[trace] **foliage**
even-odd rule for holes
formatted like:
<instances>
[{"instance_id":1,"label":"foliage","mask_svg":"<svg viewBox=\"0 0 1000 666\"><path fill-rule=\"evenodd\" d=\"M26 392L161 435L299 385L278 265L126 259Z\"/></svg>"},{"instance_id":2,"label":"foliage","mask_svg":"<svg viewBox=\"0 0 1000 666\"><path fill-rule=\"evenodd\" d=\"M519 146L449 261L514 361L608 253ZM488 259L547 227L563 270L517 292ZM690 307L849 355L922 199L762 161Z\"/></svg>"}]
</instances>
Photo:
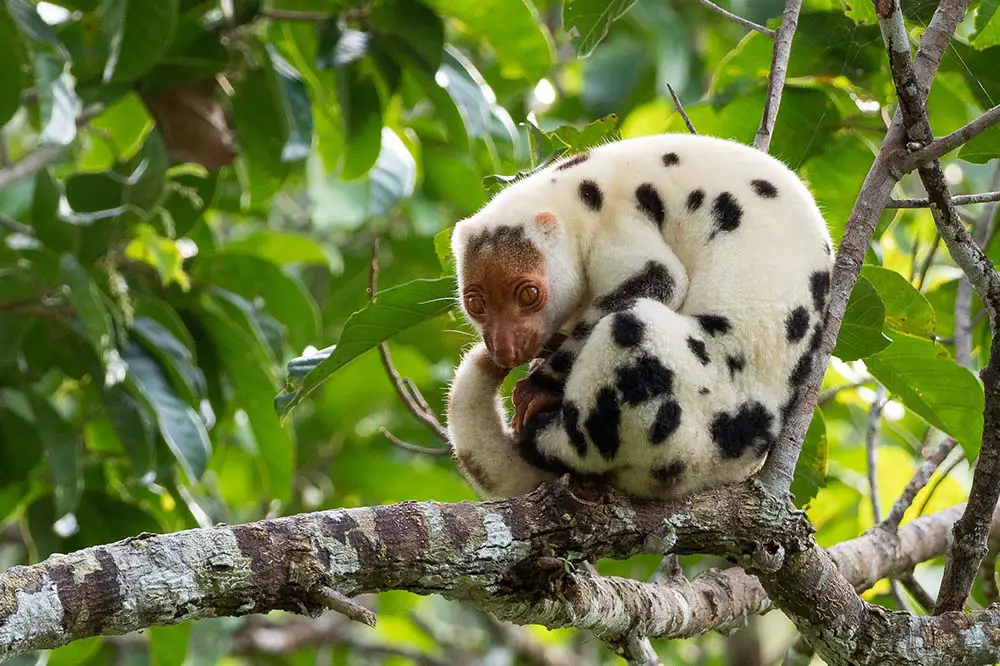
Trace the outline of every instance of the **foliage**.
<instances>
[{"instance_id":1,"label":"foliage","mask_svg":"<svg viewBox=\"0 0 1000 666\"><path fill-rule=\"evenodd\" d=\"M447 458L430 458L395 448L379 434L382 427L415 444L439 445L399 402L373 348L388 339L399 372L416 383L438 414L454 362L472 334L453 309L454 282L446 241L448 229L519 172L609 138L686 130L665 89L674 86L699 132L751 143L765 98L772 43L690 2L557 0L54 0L5 0L0 6L0 521L17 537L0 543L3 567L148 531L167 531L330 507L422 499L453 501L474 498ZM981 437L983 392L975 374L954 359L957 270L936 238L928 210L887 212L851 302L824 387L863 383L824 403L809 432L793 490L816 524L821 544L842 541L871 526L863 439L876 381L889 390L878 455L882 506L891 504L920 461L922 444L948 434L974 459ZM771 151L807 179L838 239L894 104L884 50L868 4L805 0ZM928 102L935 133L946 134L1000 100L1000 11L984 0L945 60ZM422 649L431 644L409 614L475 626L473 649L484 650L490 636L475 620L456 618L440 601L387 593L380 598L378 640ZM150 632L148 660L167 663L188 652L214 661L234 623L210 622ZM994 129L945 160L955 194L988 190L1000 142ZM94 638L52 652L54 662L104 664L134 647ZM719 637L656 645L666 660L721 662ZM928 511L963 500L968 488L963 466L923 499ZM734 1L731 8L754 21L773 23L784 3ZM989 328L975 301L972 366L982 368L989 350ZM656 563L651 557L600 565L605 572L648 577ZM369 247L379 236L382 290L368 303ZM309 647L286 657L289 664L316 656ZM896 194L922 194L910 176ZM891 607L895 602L878 587L868 596ZM925 26L927 17L914 11L910 28ZM541 639L565 642L568 636L554 631Z\"/></svg>"}]
</instances>

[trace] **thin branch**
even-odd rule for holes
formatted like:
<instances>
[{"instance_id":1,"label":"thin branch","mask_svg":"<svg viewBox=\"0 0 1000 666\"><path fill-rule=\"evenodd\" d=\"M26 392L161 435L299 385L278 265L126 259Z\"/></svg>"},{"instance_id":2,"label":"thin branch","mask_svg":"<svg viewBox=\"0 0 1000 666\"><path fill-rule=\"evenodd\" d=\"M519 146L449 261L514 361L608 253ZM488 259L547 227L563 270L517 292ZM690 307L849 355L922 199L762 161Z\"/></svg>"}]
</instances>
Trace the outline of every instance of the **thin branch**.
<instances>
[{"instance_id":1,"label":"thin branch","mask_svg":"<svg viewBox=\"0 0 1000 666\"><path fill-rule=\"evenodd\" d=\"M325 12L320 12L300 11L271 9L258 12L259 17L276 21L295 22L324 22L336 18L336 14Z\"/></svg>"},{"instance_id":2,"label":"thin branch","mask_svg":"<svg viewBox=\"0 0 1000 666\"><path fill-rule=\"evenodd\" d=\"M767 96L761 122L755 137L754 146L763 152L768 152L775 121L779 111L792 42L797 25L802 0L786 0L781 24L776 34L768 83Z\"/></svg>"},{"instance_id":3,"label":"thin branch","mask_svg":"<svg viewBox=\"0 0 1000 666\"><path fill-rule=\"evenodd\" d=\"M933 498L937 491L943 483L964 459L964 455L959 455L942 468L940 474L930 486L926 495L917 511L918 516L923 515L930 502Z\"/></svg>"},{"instance_id":4,"label":"thin branch","mask_svg":"<svg viewBox=\"0 0 1000 666\"><path fill-rule=\"evenodd\" d=\"M714 12L753 31L763 34L772 39L775 39L775 31L771 29L748 20L730 12L719 6L709 0L698 0L701 5Z\"/></svg>"},{"instance_id":5,"label":"thin branch","mask_svg":"<svg viewBox=\"0 0 1000 666\"><path fill-rule=\"evenodd\" d=\"M906 590L924 609L928 614L932 611L935 605L935 600L927 591L916 579L911 570L896 577Z\"/></svg>"},{"instance_id":6,"label":"thin branch","mask_svg":"<svg viewBox=\"0 0 1000 666\"><path fill-rule=\"evenodd\" d=\"M955 337L955 350L956 362L974 371L972 360L972 342L973 324L971 319L972 301L972 285L964 275L959 282L956 294L954 331ZM980 248L984 248L989 236L991 223L997 206L995 201L1000 200L1000 192L994 192L997 196L993 203L986 205L974 222L973 239ZM992 184L994 188L1000 188L1000 165L994 171Z\"/></svg>"},{"instance_id":7,"label":"thin branch","mask_svg":"<svg viewBox=\"0 0 1000 666\"><path fill-rule=\"evenodd\" d=\"M952 204L956 206L970 205L1000 201L1000 191L989 192L969 195L958 195L950 197ZM911 198L909 199L891 199L885 207L894 209L901 208L906 209L927 208L933 205L929 198Z\"/></svg>"},{"instance_id":8,"label":"thin branch","mask_svg":"<svg viewBox=\"0 0 1000 666\"><path fill-rule=\"evenodd\" d=\"M689 131L693 135L697 135L698 133L693 125L673 87L668 82L667 87L669 92L673 100L676 109L684 121Z\"/></svg>"},{"instance_id":9,"label":"thin branch","mask_svg":"<svg viewBox=\"0 0 1000 666\"><path fill-rule=\"evenodd\" d=\"M390 443L399 448L410 452L434 456L445 456L450 455L451 449L446 447L432 448L426 447L410 443L397 437L384 427L380 427L380 432Z\"/></svg>"},{"instance_id":10,"label":"thin branch","mask_svg":"<svg viewBox=\"0 0 1000 666\"><path fill-rule=\"evenodd\" d=\"M383 342L378 347L380 359L392 386L410 412L439 439L446 444L448 443L447 431L442 425L414 384L400 375L393 364L387 343ZM368 297L370 302L375 299L377 292L379 238L373 240L369 271ZM450 455L450 448L431 449L407 443L393 436L383 428L383 435L396 446L412 452L425 453L431 455Z\"/></svg>"},{"instance_id":11,"label":"thin branch","mask_svg":"<svg viewBox=\"0 0 1000 666\"><path fill-rule=\"evenodd\" d=\"M1000 104L990 109L973 121L953 132L945 136L927 143L924 147L914 151L902 161L900 168L904 173L911 171L923 165L931 163L951 151L963 145L973 138L1000 122Z\"/></svg>"},{"instance_id":12,"label":"thin branch","mask_svg":"<svg viewBox=\"0 0 1000 666\"><path fill-rule=\"evenodd\" d=\"M887 517L879 526L890 531L896 531L906 511L912 503L916 496L926 485L933 474L958 444L954 439L949 438L943 442L930 453L925 460L918 468L914 475L894 504Z\"/></svg>"},{"instance_id":13,"label":"thin branch","mask_svg":"<svg viewBox=\"0 0 1000 666\"><path fill-rule=\"evenodd\" d=\"M917 277L916 289L921 290L926 280L927 275L933 263L933 261L939 248L941 239L940 232L935 229L935 237L930 249L922 264Z\"/></svg>"},{"instance_id":14,"label":"thin branch","mask_svg":"<svg viewBox=\"0 0 1000 666\"><path fill-rule=\"evenodd\" d=\"M818 405L823 405L828 403L835 399L840 393L856 389L867 385L874 381L871 377L861 380L835 387L822 392L819 396L818 401Z\"/></svg>"},{"instance_id":15,"label":"thin branch","mask_svg":"<svg viewBox=\"0 0 1000 666\"><path fill-rule=\"evenodd\" d=\"M886 399L886 392L884 387L877 385L875 393L875 397L868 418L865 441L866 445L867 473L873 520L873 524L878 524L881 520L881 506L878 489L877 476L877 462L878 428Z\"/></svg>"},{"instance_id":16,"label":"thin branch","mask_svg":"<svg viewBox=\"0 0 1000 666\"><path fill-rule=\"evenodd\" d=\"M370 627L376 627L376 617L374 612L348 597L342 593L328 586L319 586L314 593L318 600L322 602L325 607L338 612L354 621L364 624Z\"/></svg>"}]
</instances>

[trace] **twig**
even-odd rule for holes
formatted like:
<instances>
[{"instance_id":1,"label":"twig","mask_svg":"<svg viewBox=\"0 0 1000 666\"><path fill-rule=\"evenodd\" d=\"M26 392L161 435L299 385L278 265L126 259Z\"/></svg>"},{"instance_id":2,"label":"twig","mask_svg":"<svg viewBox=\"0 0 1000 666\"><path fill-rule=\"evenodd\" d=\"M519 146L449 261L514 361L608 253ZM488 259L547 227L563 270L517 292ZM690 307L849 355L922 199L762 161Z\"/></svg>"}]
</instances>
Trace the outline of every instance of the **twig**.
<instances>
[{"instance_id":1,"label":"twig","mask_svg":"<svg viewBox=\"0 0 1000 666\"><path fill-rule=\"evenodd\" d=\"M435 448L425 447L407 442L397 437L384 427L380 427L379 431L390 443L399 448L411 452L435 456L448 456L451 452L450 448L445 447Z\"/></svg>"},{"instance_id":2,"label":"twig","mask_svg":"<svg viewBox=\"0 0 1000 666\"><path fill-rule=\"evenodd\" d=\"M411 413L444 443L448 443L447 432L428 405L426 401L412 382L401 377L393 364L387 343L383 342L378 347L381 362L394 389ZM370 264L368 294L370 302L375 298L377 290L379 241L377 237L373 241ZM391 435L383 427L382 432L390 442L406 450L434 455L448 455L451 451L447 447L440 449L430 449L407 443Z\"/></svg>"},{"instance_id":3,"label":"twig","mask_svg":"<svg viewBox=\"0 0 1000 666\"><path fill-rule=\"evenodd\" d=\"M910 153L902 162L900 168L904 173L930 163L962 145L999 122L1000 122L1000 104L990 109L973 121L945 136L927 143L924 147Z\"/></svg>"},{"instance_id":4,"label":"twig","mask_svg":"<svg viewBox=\"0 0 1000 666\"><path fill-rule=\"evenodd\" d=\"M373 627L377 624L374 612L329 586L321 586L313 592L317 598L327 607L355 621Z\"/></svg>"},{"instance_id":5,"label":"twig","mask_svg":"<svg viewBox=\"0 0 1000 666\"><path fill-rule=\"evenodd\" d=\"M874 380L870 378L865 379L832 388L825 391L820 394L817 403L821 405L825 404L835 399L842 392L856 389L865 386Z\"/></svg>"},{"instance_id":6,"label":"twig","mask_svg":"<svg viewBox=\"0 0 1000 666\"><path fill-rule=\"evenodd\" d=\"M964 606L980 563L987 552L988 527L1000 493L1000 359L1000 339L993 337L991 360L982 373L986 397L982 443L966 508L953 531L954 537L947 559L934 615L961 610ZM942 168L936 158L929 162L924 158L917 171L933 205L930 211L952 257L962 269L980 296L989 314L992 326L997 326L1000 309L1000 276L960 220L952 203ZM930 145L933 137L923 99L923 90L918 83L910 56L908 38L898 1L876 2L879 25L887 48L894 85L909 141ZM995 118L1000 121L1000 109ZM989 123L979 123L984 129Z\"/></svg>"},{"instance_id":7,"label":"twig","mask_svg":"<svg viewBox=\"0 0 1000 666\"><path fill-rule=\"evenodd\" d=\"M955 309L955 350L956 362L970 369L975 370L972 364L972 337L973 325L971 320L972 300L972 285L964 275L959 282L956 294ZM974 224L973 239L980 248L984 248L990 233L990 227L996 208L996 201L1000 199L1000 192L993 192L997 197L983 209ZM1000 188L1000 166L994 170L993 187Z\"/></svg>"},{"instance_id":8,"label":"twig","mask_svg":"<svg viewBox=\"0 0 1000 666\"><path fill-rule=\"evenodd\" d=\"M786 0L781 24L776 34L768 83L767 96L761 122L755 137L754 146L763 152L768 152L774 126L779 109L786 76L792 41L796 28L802 0Z\"/></svg>"},{"instance_id":9,"label":"twig","mask_svg":"<svg viewBox=\"0 0 1000 666\"><path fill-rule=\"evenodd\" d=\"M934 599L920 583L915 578L912 571L898 575L897 579L915 600L929 613L933 610L935 603Z\"/></svg>"},{"instance_id":10,"label":"twig","mask_svg":"<svg viewBox=\"0 0 1000 666\"><path fill-rule=\"evenodd\" d=\"M772 39L775 39L775 31L771 29L748 20L730 12L719 6L709 0L698 0L701 5L718 14L749 29L765 35Z\"/></svg>"},{"instance_id":11,"label":"twig","mask_svg":"<svg viewBox=\"0 0 1000 666\"><path fill-rule=\"evenodd\" d=\"M296 22L324 22L335 18L336 14L325 12L320 12L298 11L271 9L258 12L259 17L277 21Z\"/></svg>"},{"instance_id":12,"label":"twig","mask_svg":"<svg viewBox=\"0 0 1000 666\"><path fill-rule=\"evenodd\" d=\"M673 100L676 109L683 119L690 133L694 135L698 134L686 112L678 96L672 86L668 82L667 87L669 92Z\"/></svg>"},{"instance_id":13,"label":"twig","mask_svg":"<svg viewBox=\"0 0 1000 666\"><path fill-rule=\"evenodd\" d=\"M964 455L960 455L944 466L941 470L939 477L929 486L927 494L917 511L917 517L923 514L933 497L944 481L950 474L964 459Z\"/></svg>"},{"instance_id":14,"label":"twig","mask_svg":"<svg viewBox=\"0 0 1000 666\"><path fill-rule=\"evenodd\" d=\"M877 470L877 442L878 427L886 400L886 392L883 386L877 385L875 395L868 418L866 434L867 471L873 520L873 524L878 524L881 519L881 505L878 493Z\"/></svg>"},{"instance_id":15,"label":"twig","mask_svg":"<svg viewBox=\"0 0 1000 666\"><path fill-rule=\"evenodd\" d=\"M936 230L934 240L919 272L916 287L919 291L922 288L926 280L927 275L939 248L941 239L940 232Z\"/></svg>"},{"instance_id":16,"label":"twig","mask_svg":"<svg viewBox=\"0 0 1000 666\"><path fill-rule=\"evenodd\" d=\"M894 504L888 515L880 525L881 528L894 532L898 527L906 511L912 503L917 494L924 488L933 474L957 445L955 440L949 438L940 444L925 460L918 468L914 475Z\"/></svg>"},{"instance_id":17,"label":"twig","mask_svg":"<svg viewBox=\"0 0 1000 666\"><path fill-rule=\"evenodd\" d=\"M989 192L969 195L957 195L951 197L951 203L956 206L970 205L1000 201L1000 191ZM905 209L924 208L929 208L932 204L929 198L911 198L909 199L891 199L885 207L894 209L901 208Z\"/></svg>"}]
</instances>

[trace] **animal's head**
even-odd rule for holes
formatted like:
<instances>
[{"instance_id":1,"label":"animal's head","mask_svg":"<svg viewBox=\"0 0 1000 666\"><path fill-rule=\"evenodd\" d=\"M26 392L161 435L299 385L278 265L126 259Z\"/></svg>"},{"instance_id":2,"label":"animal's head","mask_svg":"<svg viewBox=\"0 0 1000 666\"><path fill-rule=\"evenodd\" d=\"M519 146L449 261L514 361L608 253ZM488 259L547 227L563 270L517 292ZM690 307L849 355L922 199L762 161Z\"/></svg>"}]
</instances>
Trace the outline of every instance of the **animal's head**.
<instances>
[{"instance_id":1,"label":"animal's head","mask_svg":"<svg viewBox=\"0 0 1000 666\"><path fill-rule=\"evenodd\" d=\"M521 216L508 209L503 213L491 204L478 214L457 224L452 237L452 247L458 273L459 293L462 309L480 332L492 358L499 367L512 368L532 360L550 336L554 334L577 309L583 297L584 283L581 265L574 242L564 222L551 212L536 209Z\"/></svg>"}]
</instances>

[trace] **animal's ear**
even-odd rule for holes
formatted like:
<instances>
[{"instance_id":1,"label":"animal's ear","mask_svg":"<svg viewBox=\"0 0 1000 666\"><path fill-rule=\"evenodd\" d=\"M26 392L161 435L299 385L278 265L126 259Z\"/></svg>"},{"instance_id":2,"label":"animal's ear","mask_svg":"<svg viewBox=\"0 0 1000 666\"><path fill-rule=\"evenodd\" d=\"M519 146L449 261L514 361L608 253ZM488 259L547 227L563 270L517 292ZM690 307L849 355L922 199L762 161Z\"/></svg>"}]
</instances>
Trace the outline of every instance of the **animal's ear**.
<instances>
[{"instance_id":1,"label":"animal's ear","mask_svg":"<svg viewBox=\"0 0 1000 666\"><path fill-rule=\"evenodd\" d=\"M544 232L549 232L556 229L558 225L558 219L552 212L544 211L536 214L533 220L534 225L540 230Z\"/></svg>"}]
</instances>

